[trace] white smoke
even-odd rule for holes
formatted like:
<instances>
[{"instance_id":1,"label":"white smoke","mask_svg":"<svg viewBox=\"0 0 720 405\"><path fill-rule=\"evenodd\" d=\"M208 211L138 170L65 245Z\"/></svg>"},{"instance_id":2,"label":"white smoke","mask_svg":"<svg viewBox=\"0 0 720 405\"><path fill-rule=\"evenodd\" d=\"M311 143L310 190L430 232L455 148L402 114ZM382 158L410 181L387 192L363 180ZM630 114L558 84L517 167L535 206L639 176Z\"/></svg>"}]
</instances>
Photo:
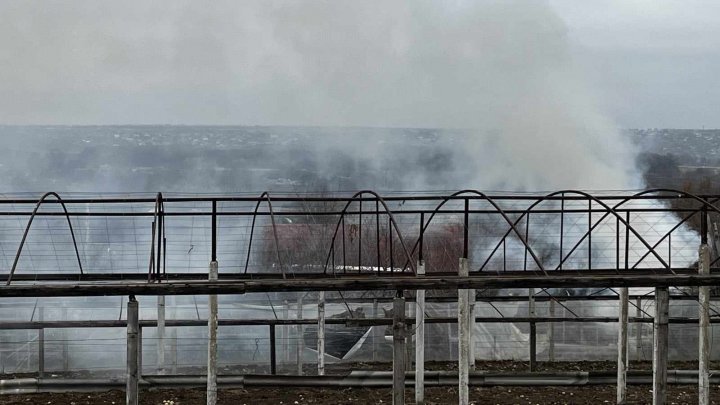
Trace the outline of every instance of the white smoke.
<instances>
[{"instance_id":1,"label":"white smoke","mask_svg":"<svg viewBox=\"0 0 720 405\"><path fill-rule=\"evenodd\" d=\"M0 123L187 123L456 128L470 129L473 134L457 144L463 185L483 189L536 190L562 188L609 189L639 187L630 146L598 108L592 90L572 61L565 26L546 1L328 1L260 1L204 3L165 1L135 7L110 3L76 2L71 6L41 2L3 3L0 10L9 23L0 26L0 39L8 57L0 70L7 79L0 86ZM382 147L342 138L337 141L360 157L374 158Z\"/></svg>"}]
</instances>

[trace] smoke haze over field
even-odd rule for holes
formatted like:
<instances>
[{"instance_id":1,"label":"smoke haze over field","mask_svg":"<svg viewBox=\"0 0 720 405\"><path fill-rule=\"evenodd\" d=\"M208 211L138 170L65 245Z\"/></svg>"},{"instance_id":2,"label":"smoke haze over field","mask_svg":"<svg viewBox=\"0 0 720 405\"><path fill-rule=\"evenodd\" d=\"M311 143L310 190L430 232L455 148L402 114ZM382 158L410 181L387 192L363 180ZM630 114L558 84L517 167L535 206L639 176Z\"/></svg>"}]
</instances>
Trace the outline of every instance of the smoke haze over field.
<instances>
[{"instance_id":1,"label":"smoke haze over field","mask_svg":"<svg viewBox=\"0 0 720 405\"><path fill-rule=\"evenodd\" d=\"M235 123L297 125L450 128L470 128L473 134L447 148L460 152L452 163L463 168L462 181L468 187L517 190L563 188L610 189L638 187L630 146L598 108L598 101L572 60L565 25L546 2L504 1L407 2L401 1L363 2L339 1L288 2L279 1L223 2L208 6L190 2L137 3L132 7L115 3L78 1L70 3L2 2L3 23L0 33L5 50L0 89L0 121L11 123ZM386 153L381 145L346 136L338 129L336 142L359 158L371 160ZM320 156L327 149L318 145Z\"/></svg>"}]
</instances>

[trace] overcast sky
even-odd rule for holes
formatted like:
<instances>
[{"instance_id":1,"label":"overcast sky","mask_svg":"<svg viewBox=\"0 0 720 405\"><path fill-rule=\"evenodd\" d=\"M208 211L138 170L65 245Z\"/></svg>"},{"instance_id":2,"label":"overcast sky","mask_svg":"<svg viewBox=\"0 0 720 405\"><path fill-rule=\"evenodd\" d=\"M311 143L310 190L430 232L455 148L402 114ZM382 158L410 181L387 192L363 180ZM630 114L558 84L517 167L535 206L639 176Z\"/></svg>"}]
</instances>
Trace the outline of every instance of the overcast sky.
<instances>
[{"instance_id":1,"label":"overcast sky","mask_svg":"<svg viewBox=\"0 0 720 405\"><path fill-rule=\"evenodd\" d=\"M564 87L560 75L570 76L567 92L582 87L582 103L591 103L611 122L620 127L720 128L720 1L664 1L656 0L440 1L419 6L401 1L291 1L199 2L160 0L151 2L69 1L58 2L0 0L0 123L11 124L245 124L409 126L480 126L502 109L511 108L524 93L536 98L545 96L548 83ZM571 96L556 102L575 102Z\"/></svg>"}]
</instances>

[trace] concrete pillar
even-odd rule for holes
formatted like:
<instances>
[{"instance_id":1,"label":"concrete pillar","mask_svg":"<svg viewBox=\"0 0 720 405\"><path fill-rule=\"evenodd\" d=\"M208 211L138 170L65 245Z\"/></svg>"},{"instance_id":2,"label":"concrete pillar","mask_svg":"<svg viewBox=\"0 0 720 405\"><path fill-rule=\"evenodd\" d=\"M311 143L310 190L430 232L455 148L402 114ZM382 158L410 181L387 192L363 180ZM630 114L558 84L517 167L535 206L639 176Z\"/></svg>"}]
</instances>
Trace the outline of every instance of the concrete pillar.
<instances>
[{"instance_id":1,"label":"concrete pillar","mask_svg":"<svg viewBox=\"0 0 720 405\"><path fill-rule=\"evenodd\" d=\"M425 334L425 327L424 323L425 317L425 290L418 290L416 294L416 303L415 307L416 311L416 321L415 328L416 332L415 347L415 400L417 405L424 405L424 374ZM425 265L424 261L419 261L417 267L417 276L422 278L425 274Z\"/></svg>"},{"instance_id":2,"label":"concrete pillar","mask_svg":"<svg viewBox=\"0 0 720 405\"><path fill-rule=\"evenodd\" d=\"M165 311L165 296L158 296L157 299L157 366L159 374L165 374L165 318L166 320Z\"/></svg>"},{"instance_id":3,"label":"concrete pillar","mask_svg":"<svg viewBox=\"0 0 720 405\"><path fill-rule=\"evenodd\" d=\"M382 327L374 326L372 328L372 360L377 362L377 345L378 335L382 332ZM378 300L374 298L373 303L373 313L372 318L378 318L379 316Z\"/></svg>"},{"instance_id":4,"label":"concrete pillar","mask_svg":"<svg viewBox=\"0 0 720 405\"><path fill-rule=\"evenodd\" d=\"M217 343L218 321L218 306L217 295L213 294L208 296L209 306L208 331L208 352L207 375L207 405L215 405L217 402ZM211 261L209 269L209 281L218 281L218 261Z\"/></svg>"},{"instance_id":5,"label":"concrete pillar","mask_svg":"<svg viewBox=\"0 0 720 405\"><path fill-rule=\"evenodd\" d=\"M617 354L617 404L625 404L627 399L626 384L627 370L628 360L627 356L628 350L628 288L620 288L619 295L619 316Z\"/></svg>"},{"instance_id":6,"label":"concrete pillar","mask_svg":"<svg viewBox=\"0 0 720 405\"><path fill-rule=\"evenodd\" d=\"M325 354L325 291L319 292L318 305L318 314L317 337L317 345L318 349L317 351L318 357L317 361L318 371L318 375L325 375L325 364L324 360Z\"/></svg>"},{"instance_id":7,"label":"concrete pillar","mask_svg":"<svg viewBox=\"0 0 720 405\"><path fill-rule=\"evenodd\" d=\"M405 307L405 299L401 297L396 297L393 302L393 405L404 405L405 397L405 357L406 353L405 344L406 340Z\"/></svg>"},{"instance_id":8,"label":"concrete pillar","mask_svg":"<svg viewBox=\"0 0 720 405\"><path fill-rule=\"evenodd\" d=\"M711 341L709 319L710 321L710 288L702 285L699 289L699 368L698 381L699 405L710 405L710 376L709 372L710 356L710 347ZM710 261L709 248L707 244L701 244L699 251L699 275L710 275Z\"/></svg>"},{"instance_id":9,"label":"concrete pillar","mask_svg":"<svg viewBox=\"0 0 720 405\"><path fill-rule=\"evenodd\" d=\"M469 391L470 335L468 317L469 319L469 297L467 289L458 289L458 349L459 403L461 405L469 405ZM469 266L467 258L460 258L458 275L466 278L469 274Z\"/></svg>"},{"instance_id":10,"label":"concrete pillar","mask_svg":"<svg viewBox=\"0 0 720 405\"><path fill-rule=\"evenodd\" d=\"M139 305L134 296L130 296L127 306L127 359L126 382L126 405L138 405L138 392L139 366L138 362L139 358Z\"/></svg>"},{"instance_id":11,"label":"concrete pillar","mask_svg":"<svg viewBox=\"0 0 720 405\"><path fill-rule=\"evenodd\" d=\"M656 306L654 324L653 365L653 405L663 405L666 403L667 381L668 340L669 293L667 287L655 288L655 294Z\"/></svg>"}]
</instances>

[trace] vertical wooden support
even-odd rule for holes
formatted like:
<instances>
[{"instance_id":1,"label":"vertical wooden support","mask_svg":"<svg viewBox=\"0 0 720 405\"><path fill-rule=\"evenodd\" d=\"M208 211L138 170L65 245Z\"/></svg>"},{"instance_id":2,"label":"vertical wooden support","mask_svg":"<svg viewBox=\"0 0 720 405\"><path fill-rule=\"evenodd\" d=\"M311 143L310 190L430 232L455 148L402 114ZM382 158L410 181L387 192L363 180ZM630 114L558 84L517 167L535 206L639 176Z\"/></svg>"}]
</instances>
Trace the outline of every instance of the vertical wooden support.
<instances>
[{"instance_id":1,"label":"vertical wooden support","mask_svg":"<svg viewBox=\"0 0 720 405\"><path fill-rule=\"evenodd\" d=\"M406 331L405 316L405 299L401 296L394 298L393 305L393 405L404 405L405 395L405 357L406 353L405 344Z\"/></svg>"},{"instance_id":2,"label":"vertical wooden support","mask_svg":"<svg viewBox=\"0 0 720 405\"><path fill-rule=\"evenodd\" d=\"M532 321L530 323L529 348L529 367L531 372L536 371L537 365L536 366L537 357L536 359L537 349L537 326L536 322ZM529 317L533 319L536 315L535 296L535 288L530 288L528 292L528 303Z\"/></svg>"},{"instance_id":3,"label":"vertical wooden support","mask_svg":"<svg viewBox=\"0 0 720 405\"><path fill-rule=\"evenodd\" d=\"M698 383L699 405L710 405L710 376L709 372L710 356L710 346L711 340L709 323L710 317L710 295L709 286L700 286L699 291L699 365ZM699 275L710 275L710 252L707 244L701 244L699 251Z\"/></svg>"},{"instance_id":4,"label":"vertical wooden support","mask_svg":"<svg viewBox=\"0 0 720 405\"><path fill-rule=\"evenodd\" d=\"M295 326L296 334L296 355L297 375L303 375L303 351L304 353L303 325L299 324ZM303 293L299 293L297 301L297 319L302 321L303 317Z\"/></svg>"},{"instance_id":5,"label":"vertical wooden support","mask_svg":"<svg viewBox=\"0 0 720 405\"><path fill-rule=\"evenodd\" d=\"M269 334L270 356L270 371L271 375L277 375L277 369L276 346L276 325L272 323L269 327Z\"/></svg>"},{"instance_id":6,"label":"vertical wooden support","mask_svg":"<svg viewBox=\"0 0 720 405\"><path fill-rule=\"evenodd\" d=\"M469 309L468 313L469 333L469 366L470 370L476 370L476 346L475 325L476 311L475 313L476 305L476 296L475 289L468 289L468 293Z\"/></svg>"},{"instance_id":7,"label":"vertical wooden support","mask_svg":"<svg viewBox=\"0 0 720 405\"><path fill-rule=\"evenodd\" d=\"M143 371L143 329L140 325L138 328L138 347L137 351L138 361L138 371L139 377L142 377Z\"/></svg>"},{"instance_id":8,"label":"vertical wooden support","mask_svg":"<svg viewBox=\"0 0 720 405\"><path fill-rule=\"evenodd\" d=\"M288 364L290 361L290 350L289 345L290 325L284 325L280 327L280 344L281 364ZM283 303L282 319L288 320L290 319L289 308L290 310L290 305L288 300L284 300Z\"/></svg>"},{"instance_id":9,"label":"vertical wooden support","mask_svg":"<svg viewBox=\"0 0 720 405\"><path fill-rule=\"evenodd\" d=\"M45 366L45 332L43 327L38 330L38 376L42 378L44 376ZM40 306L39 308L38 319L41 323L44 319L44 307Z\"/></svg>"},{"instance_id":10,"label":"vertical wooden support","mask_svg":"<svg viewBox=\"0 0 720 405\"><path fill-rule=\"evenodd\" d=\"M171 374L177 374L178 370L178 363L177 340L177 328L171 328L170 348L171 358L171 363L172 367L171 370Z\"/></svg>"},{"instance_id":11,"label":"vertical wooden support","mask_svg":"<svg viewBox=\"0 0 720 405\"><path fill-rule=\"evenodd\" d=\"M68 334L67 329L62 329L62 351L63 371L67 372L69 369L69 364L68 341ZM68 320L68 311L66 307L62 307L62 315L61 320Z\"/></svg>"},{"instance_id":12,"label":"vertical wooden support","mask_svg":"<svg viewBox=\"0 0 720 405\"><path fill-rule=\"evenodd\" d=\"M635 322L636 357L635 355L637 361L642 360L642 334L643 322ZM642 300L639 296L636 300L636 317L641 319L642 315Z\"/></svg>"},{"instance_id":13,"label":"vertical wooden support","mask_svg":"<svg viewBox=\"0 0 720 405\"><path fill-rule=\"evenodd\" d=\"M127 306L127 356L126 385L126 405L138 405L138 390L139 368L138 359L139 361L139 305L134 296L130 296Z\"/></svg>"},{"instance_id":14,"label":"vertical wooden support","mask_svg":"<svg viewBox=\"0 0 720 405\"><path fill-rule=\"evenodd\" d=\"M469 349L470 343L470 335L468 317L469 319L469 298L467 289L458 289L458 350L459 400L459 405L468 405L469 401L469 360L470 353ZM469 267L467 258L460 258L458 275L466 278L469 274Z\"/></svg>"},{"instance_id":15,"label":"vertical wooden support","mask_svg":"<svg viewBox=\"0 0 720 405\"><path fill-rule=\"evenodd\" d=\"M209 307L208 330L207 388L206 393L207 405L215 405L217 402L217 343L218 321L218 306L217 295L213 294L208 296ZM209 268L209 281L217 281L218 277L218 261L211 261Z\"/></svg>"},{"instance_id":16,"label":"vertical wooden support","mask_svg":"<svg viewBox=\"0 0 720 405\"><path fill-rule=\"evenodd\" d=\"M165 323L166 318L165 313L165 296L158 296L157 299L157 369L160 374L165 374L165 330L166 332Z\"/></svg>"},{"instance_id":17,"label":"vertical wooden support","mask_svg":"<svg viewBox=\"0 0 720 405\"><path fill-rule=\"evenodd\" d=\"M319 292L318 305L318 314L317 337L317 346L318 348L317 353L318 357L317 359L318 375L324 375L325 373L325 302L325 291Z\"/></svg>"},{"instance_id":18,"label":"vertical wooden support","mask_svg":"<svg viewBox=\"0 0 720 405\"><path fill-rule=\"evenodd\" d=\"M668 338L669 295L668 287L660 287L655 289L655 307L653 357L653 405L664 405L666 401L667 383Z\"/></svg>"},{"instance_id":19,"label":"vertical wooden support","mask_svg":"<svg viewBox=\"0 0 720 405\"><path fill-rule=\"evenodd\" d=\"M372 360L377 362L377 342L378 334L381 333L381 327L375 326L372 329ZM379 311L378 304L378 300L373 298L373 318L379 318L378 309Z\"/></svg>"},{"instance_id":20,"label":"vertical wooden support","mask_svg":"<svg viewBox=\"0 0 720 405\"><path fill-rule=\"evenodd\" d=\"M418 290L416 294L416 300L415 311L416 318L415 329L416 333L415 346L415 400L417 405L424 405L424 385L425 331L425 326L424 322L425 318L425 290ZM425 264L423 260L419 260L416 269L417 276L422 277L425 275Z\"/></svg>"},{"instance_id":21,"label":"vertical wooden support","mask_svg":"<svg viewBox=\"0 0 720 405\"><path fill-rule=\"evenodd\" d=\"M617 354L617 404L625 404L627 399L626 383L628 359L627 355L628 351L628 291L628 287L620 288L619 295L619 316Z\"/></svg>"},{"instance_id":22,"label":"vertical wooden support","mask_svg":"<svg viewBox=\"0 0 720 405\"><path fill-rule=\"evenodd\" d=\"M548 358L550 362L555 361L555 322L550 322L548 326L549 330L548 331L548 345L549 343L548 352ZM549 316L554 319L555 316L555 301L551 300L549 303Z\"/></svg>"}]
</instances>

